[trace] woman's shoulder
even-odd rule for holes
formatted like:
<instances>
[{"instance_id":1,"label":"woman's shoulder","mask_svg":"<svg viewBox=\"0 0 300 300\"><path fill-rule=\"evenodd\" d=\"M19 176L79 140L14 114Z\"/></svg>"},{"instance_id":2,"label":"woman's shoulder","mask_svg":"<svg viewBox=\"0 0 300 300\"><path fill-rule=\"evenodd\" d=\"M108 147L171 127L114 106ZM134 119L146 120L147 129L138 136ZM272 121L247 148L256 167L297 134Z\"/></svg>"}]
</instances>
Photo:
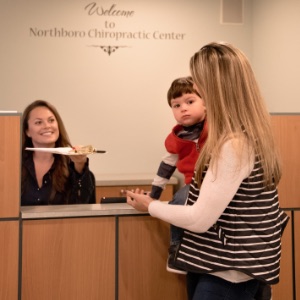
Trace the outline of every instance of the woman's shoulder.
<instances>
[{"instance_id":1,"label":"woman's shoulder","mask_svg":"<svg viewBox=\"0 0 300 300\"><path fill-rule=\"evenodd\" d=\"M221 159L220 158L228 160L237 159L240 161L245 161L252 162L254 159L254 148L245 135L240 134L236 135L237 134L228 136L221 141L220 141L218 153L217 158Z\"/></svg>"},{"instance_id":2,"label":"woman's shoulder","mask_svg":"<svg viewBox=\"0 0 300 300\"><path fill-rule=\"evenodd\" d=\"M227 135L219 139L218 148L223 150L224 151L229 151L236 150L234 151L242 150L246 148L247 149L251 148L250 143L246 136L243 134L229 134L231 135Z\"/></svg>"}]
</instances>

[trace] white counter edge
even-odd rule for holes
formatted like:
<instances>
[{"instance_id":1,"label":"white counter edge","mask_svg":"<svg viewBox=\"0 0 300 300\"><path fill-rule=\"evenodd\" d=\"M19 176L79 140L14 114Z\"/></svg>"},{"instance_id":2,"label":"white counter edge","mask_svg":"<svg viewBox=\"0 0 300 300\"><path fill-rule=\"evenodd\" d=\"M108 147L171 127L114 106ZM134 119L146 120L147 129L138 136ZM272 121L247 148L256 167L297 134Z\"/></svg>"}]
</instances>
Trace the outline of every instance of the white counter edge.
<instances>
[{"instance_id":1,"label":"white counter edge","mask_svg":"<svg viewBox=\"0 0 300 300\"><path fill-rule=\"evenodd\" d=\"M115 203L111 204L90 204L68 205L58 205L36 206L21 206L21 216L22 220L31 219L37 219L60 218L83 217L104 216L111 216L134 215L148 215L148 213L143 213L139 212L127 204L125 203Z\"/></svg>"}]
</instances>

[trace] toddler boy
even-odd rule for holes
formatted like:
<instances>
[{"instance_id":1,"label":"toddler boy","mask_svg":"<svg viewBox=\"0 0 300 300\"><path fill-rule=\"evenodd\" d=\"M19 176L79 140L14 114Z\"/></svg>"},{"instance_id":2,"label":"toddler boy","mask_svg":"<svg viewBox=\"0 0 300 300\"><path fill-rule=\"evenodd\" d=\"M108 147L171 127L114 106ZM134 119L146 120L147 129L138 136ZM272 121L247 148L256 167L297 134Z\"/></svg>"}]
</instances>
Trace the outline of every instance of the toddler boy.
<instances>
[{"instance_id":1,"label":"toddler boy","mask_svg":"<svg viewBox=\"0 0 300 300\"><path fill-rule=\"evenodd\" d=\"M154 199L159 199L164 188L177 168L184 176L185 185L178 190L169 204L176 205L184 205L189 191L189 185L193 176L196 162L207 137L206 108L203 100L193 87L192 77L184 77L173 80L167 94L168 103L172 110L174 117L178 124L173 128L171 133L167 137L165 141L165 145L167 152L163 158L158 169L157 174L153 181L150 197ZM181 270L174 266L175 255L183 232L181 228L171 225L170 228L170 234L171 238L167 266L168 271L180 274L186 274L185 270Z\"/></svg>"}]
</instances>

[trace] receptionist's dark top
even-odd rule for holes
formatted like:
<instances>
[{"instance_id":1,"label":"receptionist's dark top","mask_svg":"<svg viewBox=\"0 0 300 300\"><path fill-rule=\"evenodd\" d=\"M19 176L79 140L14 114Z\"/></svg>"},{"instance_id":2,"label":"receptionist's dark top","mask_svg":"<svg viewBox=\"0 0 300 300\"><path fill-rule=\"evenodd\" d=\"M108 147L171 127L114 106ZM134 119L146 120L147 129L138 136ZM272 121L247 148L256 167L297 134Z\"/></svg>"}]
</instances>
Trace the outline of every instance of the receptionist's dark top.
<instances>
[{"instance_id":1,"label":"receptionist's dark top","mask_svg":"<svg viewBox=\"0 0 300 300\"><path fill-rule=\"evenodd\" d=\"M69 178L66 185L66 191L62 193L58 192L52 192L52 182L51 175L54 168L54 163L50 170L44 175L43 180L42 187L39 187L36 178L34 165L32 156L30 155L22 162L23 166L27 171L27 176L22 181L21 206L36 205L46 205L53 204L51 205L68 204L80 204L95 203L95 178L93 173L89 170L88 159L82 174L77 173L74 167L74 163L70 160L69 167ZM54 200L49 201L51 195Z\"/></svg>"}]
</instances>

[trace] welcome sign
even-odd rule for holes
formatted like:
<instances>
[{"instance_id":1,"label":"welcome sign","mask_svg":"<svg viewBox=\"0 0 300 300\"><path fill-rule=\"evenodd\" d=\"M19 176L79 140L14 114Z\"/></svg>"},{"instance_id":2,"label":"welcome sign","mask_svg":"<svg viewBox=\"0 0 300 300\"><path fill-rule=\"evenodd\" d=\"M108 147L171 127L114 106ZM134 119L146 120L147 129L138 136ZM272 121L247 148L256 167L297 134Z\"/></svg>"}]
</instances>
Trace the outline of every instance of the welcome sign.
<instances>
[{"instance_id":1,"label":"welcome sign","mask_svg":"<svg viewBox=\"0 0 300 300\"><path fill-rule=\"evenodd\" d=\"M130 47L130 40L163 40L168 41L172 40L179 41L183 41L187 33L181 32L154 30L150 31L137 28L132 28L129 30L125 30L122 28L118 28L118 22L109 18L120 19L133 19L138 13L136 10L132 9L127 10L117 6L117 4L111 4L106 6L96 2L91 2L83 7L83 13L86 13L88 16L101 18L102 26L85 30L81 30L68 28L58 27L51 28L29 27L29 33L30 37L39 38L49 37L52 38L88 38L97 43L102 42L104 40L114 42L125 42L129 45L113 45L93 44L88 46L93 47L99 47L109 54L109 55L117 49L124 47Z\"/></svg>"}]
</instances>

